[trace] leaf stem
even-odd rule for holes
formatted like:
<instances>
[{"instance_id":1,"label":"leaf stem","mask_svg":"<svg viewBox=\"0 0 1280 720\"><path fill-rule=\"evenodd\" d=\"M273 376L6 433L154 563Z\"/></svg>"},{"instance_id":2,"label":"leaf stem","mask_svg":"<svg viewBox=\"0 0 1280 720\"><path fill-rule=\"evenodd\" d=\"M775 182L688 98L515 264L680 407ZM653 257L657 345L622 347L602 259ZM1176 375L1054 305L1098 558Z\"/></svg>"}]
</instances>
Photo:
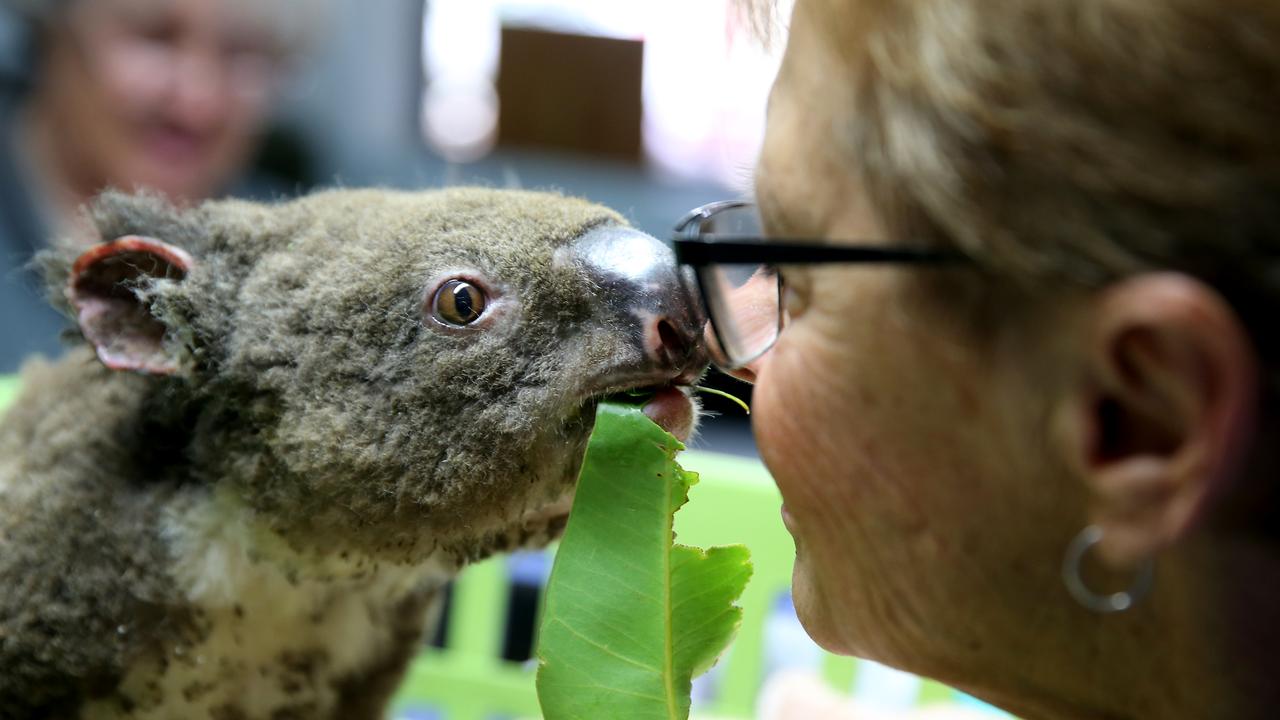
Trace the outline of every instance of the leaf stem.
<instances>
[{"instance_id":1,"label":"leaf stem","mask_svg":"<svg viewBox=\"0 0 1280 720\"><path fill-rule=\"evenodd\" d=\"M736 404L743 409L746 414L750 416L750 408L747 403L735 396L727 392L714 388L703 386L694 386L693 389L699 392L707 393L725 398Z\"/></svg>"}]
</instances>

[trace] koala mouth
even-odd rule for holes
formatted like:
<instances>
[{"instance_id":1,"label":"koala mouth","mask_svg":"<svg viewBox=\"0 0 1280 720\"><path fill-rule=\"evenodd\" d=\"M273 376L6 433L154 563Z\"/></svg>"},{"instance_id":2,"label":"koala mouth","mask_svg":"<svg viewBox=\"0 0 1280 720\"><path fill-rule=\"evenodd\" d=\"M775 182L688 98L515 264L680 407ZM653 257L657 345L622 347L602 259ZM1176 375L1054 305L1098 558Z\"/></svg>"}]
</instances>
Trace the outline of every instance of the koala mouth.
<instances>
[{"instance_id":1,"label":"koala mouth","mask_svg":"<svg viewBox=\"0 0 1280 720\"><path fill-rule=\"evenodd\" d=\"M640 405L644 414L683 443L687 444L695 429L697 420L697 410L690 385L667 383L608 393L598 397L603 400L612 400L631 405ZM553 502L526 513L521 518L525 535L531 538L540 538L541 545L559 536L565 526L572 503L573 493L569 492ZM527 541L521 546L530 546ZM532 546L539 546L536 540Z\"/></svg>"},{"instance_id":2,"label":"koala mouth","mask_svg":"<svg viewBox=\"0 0 1280 720\"><path fill-rule=\"evenodd\" d=\"M696 408L691 395L693 389L687 385L666 384L666 385L642 387L608 395L604 399L612 399L631 404L641 404L644 414L683 443L687 444L695 429L697 417Z\"/></svg>"},{"instance_id":3,"label":"koala mouth","mask_svg":"<svg viewBox=\"0 0 1280 720\"><path fill-rule=\"evenodd\" d=\"M694 388L678 379L660 384L640 386L632 389L616 390L597 395L585 405L592 408L597 400L615 401L631 405L640 405L646 416L683 443L688 443L697 425L697 407L692 395ZM541 547L560 536L566 526L574 495L570 489L554 501L526 511L520 516L518 537L510 549L517 547L529 549Z\"/></svg>"}]
</instances>

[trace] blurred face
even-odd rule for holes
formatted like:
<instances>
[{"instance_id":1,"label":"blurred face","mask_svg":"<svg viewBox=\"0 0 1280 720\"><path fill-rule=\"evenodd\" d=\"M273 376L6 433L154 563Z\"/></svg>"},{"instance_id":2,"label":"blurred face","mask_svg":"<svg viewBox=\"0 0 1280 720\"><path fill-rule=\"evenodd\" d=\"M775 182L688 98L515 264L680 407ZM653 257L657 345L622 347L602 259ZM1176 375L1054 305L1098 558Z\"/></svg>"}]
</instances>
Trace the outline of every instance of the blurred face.
<instances>
[{"instance_id":1,"label":"blurred face","mask_svg":"<svg viewBox=\"0 0 1280 720\"><path fill-rule=\"evenodd\" d=\"M828 649L865 656L945 677L1000 645L1014 653L1032 641L1017 620L1019 610L1033 611L1042 597L1060 598L1057 569L1066 540L1079 528L1068 484L1047 468L1046 443L1053 430L1029 368L1037 366L1037 348L1021 343L1011 350L979 349L966 332L924 303L918 272L967 272L961 268L925 270L891 266L818 265L782 268L790 321L774 348L758 363L753 419L758 446L784 497L784 519L797 544L794 589L797 609L810 634ZM811 2L799 1L792 24L788 49L771 99L766 140L757 175L757 197L767 229L772 235L891 245L851 170L852 162L831 129L847 126L856 111L847 59L831 50L819 29L831 26Z\"/></svg>"},{"instance_id":2,"label":"blurred face","mask_svg":"<svg viewBox=\"0 0 1280 720\"><path fill-rule=\"evenodd\" d=\"M249 5L231 0L78 0L49 34L40 90L35 100L36 115L49 133L54 155L80 194L94 193L107 184L126 189L144 186L158 190L177 200L196 200L219 190L246 162L265 116L278 69L279 52L272 37L248 11Z\"/></svg>"}]
</instances>

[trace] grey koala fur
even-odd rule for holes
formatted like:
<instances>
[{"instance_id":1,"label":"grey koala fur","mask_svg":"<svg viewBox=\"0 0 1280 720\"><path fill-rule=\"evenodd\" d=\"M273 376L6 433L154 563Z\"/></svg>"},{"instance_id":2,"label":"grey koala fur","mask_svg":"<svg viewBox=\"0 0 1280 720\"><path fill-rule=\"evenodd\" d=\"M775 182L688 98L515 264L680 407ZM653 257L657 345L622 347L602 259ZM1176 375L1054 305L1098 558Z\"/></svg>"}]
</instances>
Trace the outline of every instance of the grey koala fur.
<instances>
[{"instance_id":1,"label":"grey koala fur","mask_svg":"<svg viewBox=\"0 0 1280 720\"><path fill-rule=\"evenodd\" d=\"M195 260L184 279L142 276L128 280L130 289L164 326L163 351L176 365L171 375L108 370L86 342L55 365L35 360L24 369L22 394L0 424L0 718L215 717L378 718L427 625L443 583L465 564L492 553L547 541L558 535L594 417L595 398L606 391L697 376L706 360L695 340L675 365L654 364L637 345L636 329L603 301L613 290L565 256L575 240L595 229L626 225L616 212L555 194L460 189L435 192L334 191L275 206L224 200L178 211L156 197L106 193L91 210L103 240L142 234L185 249ZM479 327L451 328L423 316L440 279L464 277L490 289L490 309ZM80 249L67 245L42 258L56 298L75 316L62 293Z\"/></svg>"}]
</instances>

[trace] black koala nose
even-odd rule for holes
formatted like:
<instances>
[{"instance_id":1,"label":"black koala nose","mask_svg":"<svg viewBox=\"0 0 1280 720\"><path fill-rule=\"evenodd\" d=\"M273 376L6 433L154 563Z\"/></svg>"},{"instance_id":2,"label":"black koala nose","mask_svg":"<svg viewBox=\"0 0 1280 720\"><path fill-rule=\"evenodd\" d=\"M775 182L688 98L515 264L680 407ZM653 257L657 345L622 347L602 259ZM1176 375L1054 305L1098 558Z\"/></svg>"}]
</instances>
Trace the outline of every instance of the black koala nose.
<instances>
[{"instance_id":1,"label":"black koala nose","mask_svg":"<svg viewBox=\"0 0 1280 720\"><path fill-rule=\"evenodd\" d=\"M682 370L699 348L700 331L687 327L678 319L660 317L655 322L651 331L646 333L646 350L649 357L659 365Z\"/></svg>"},{"instance_id":2,"label":"black koala nose","mask_svg":"<svg viewBox=\"0 0 1280 720\"><path fill-rule=\"evenodd\" d=\"M706 321L701 304L693 297L691 285L681 271L670 248L659 240L632 228L617 226L605 226L590 230L570 245L575 261L588 275L592 284L600 289L600 298L618 323L629 329L634 350L648 370L670 379L689 379L701 373L708 363L703 331Z\"/></svg>"}]
</instances>

